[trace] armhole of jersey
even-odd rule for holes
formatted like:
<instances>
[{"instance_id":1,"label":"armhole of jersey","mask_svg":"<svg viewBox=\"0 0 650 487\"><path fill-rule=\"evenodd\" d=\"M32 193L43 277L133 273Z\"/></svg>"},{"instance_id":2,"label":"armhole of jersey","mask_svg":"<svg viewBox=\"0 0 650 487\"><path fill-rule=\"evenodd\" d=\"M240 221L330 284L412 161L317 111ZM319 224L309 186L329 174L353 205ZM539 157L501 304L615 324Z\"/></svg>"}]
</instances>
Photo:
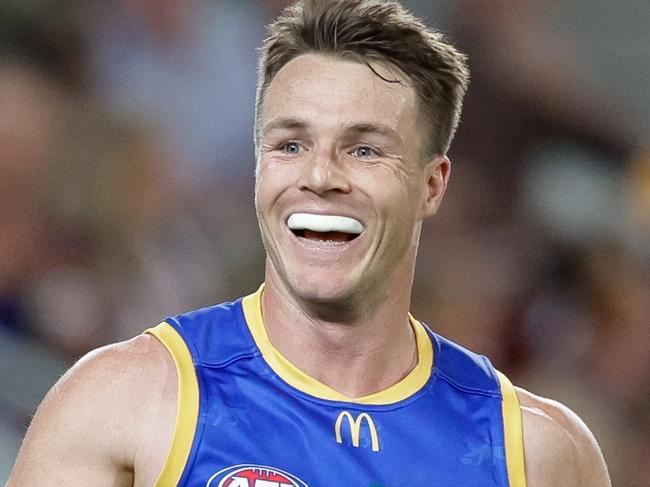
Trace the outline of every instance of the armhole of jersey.
<instances>
[{"instance_id":1,"label":"armhole of jersey","mask_svg":"<svg viewBox=\"0 0 650 487\"><path fill-rule=\"evenodd\" d=\"M171 443L165 462L154 486L161 487L176 486L180 480L190 455L197 423L199 408L199 388L191 354L183 339L175 329L167 323L163 322L157 326L144 331L154 336L164 345L171 355L174 361L177 373L178 395L175 425Z\"/></svg>"},{"instance_id":2,"label":"armhole of jersey","mask_svg":"<svg viewBox=\"0 0 650 487\"><path fill-rule=\"evenodd\" d=\"M523 438L523 434L522 417L520 405L516 392L512 384L506 376L499 371L496 371L500 385L502 397L502 410L507 471L510 487L526 487Z\"/></svg>"}]
</instances>

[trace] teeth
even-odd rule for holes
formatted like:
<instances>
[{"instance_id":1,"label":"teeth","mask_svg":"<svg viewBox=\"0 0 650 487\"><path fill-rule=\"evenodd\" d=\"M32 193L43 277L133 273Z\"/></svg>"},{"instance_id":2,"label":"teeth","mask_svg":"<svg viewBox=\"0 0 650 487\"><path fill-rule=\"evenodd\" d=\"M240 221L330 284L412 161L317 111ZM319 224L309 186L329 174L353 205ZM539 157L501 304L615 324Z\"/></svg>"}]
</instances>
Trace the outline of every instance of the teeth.
<instances>
[{"instance_id":1,"label":"teeth","mask_svg":"<svg viewBox=\"0 0 650 487\"><path fill-rule=\"evenodd\" d=\"M353 234L360 234L364 228L361 222L353 218L335 215L324 215L304 213L293 213L288 220L288 225L291 230L309 230L319 232L341 232Z\"/></svg>"}]
</instances>

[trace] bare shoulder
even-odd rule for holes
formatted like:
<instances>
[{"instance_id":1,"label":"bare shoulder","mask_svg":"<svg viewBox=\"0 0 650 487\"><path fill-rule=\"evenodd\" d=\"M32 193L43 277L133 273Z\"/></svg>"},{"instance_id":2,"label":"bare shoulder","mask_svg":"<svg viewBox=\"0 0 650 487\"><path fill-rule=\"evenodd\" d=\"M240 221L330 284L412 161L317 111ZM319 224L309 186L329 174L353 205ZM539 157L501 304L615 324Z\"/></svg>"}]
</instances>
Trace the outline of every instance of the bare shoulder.
<instances>
[{"instance_id":1,"label":"bare shoulder","mask_svg":"<svg viewBox=\"0 0 650 487\"><path fill-rule=\"evenodd\" d=\"M107 398L130 400L138 396L143 396L160 386L164 376L163 371L166 364L173 365L171 358L162 345L155 337L145 334L124 342L115 343L92 351L83 357L65 374L49 392L46 400L62 400L82 398L86 401L97 402L100 407Z\"/></svg>"},{"instance_id":2,"label":"bare shoulder","mask_svg":"<svg viewBox=\"0 0 650 487\"><path fill-rule=\"evenodd\" d=\"M541 397L517 387L516 391L521 406L524 437L525 462L528 487L548 487L560 485L571 487L612 487L602 453L593 434L578 415L560 402Z\"/></svg>"},{"instance_id":3,"label":"bare shoulder","mask_svg":"<svg viewBox=\"0 0 650 487\"><path fill-rule=\"evenodd\" d=\"M155 431L152 423L171 414L169 433L170 438L174 415L173 405L176 392L176 378L173 360L159 341L154 336L142 335L131 340L103 347L91 352L78 361L49 391L39 408L27 432L8 485L75 485L75 479L86 478L93 485L134 485L134 469L143 451L142 444Z\"/></svg>"}]
</instances>

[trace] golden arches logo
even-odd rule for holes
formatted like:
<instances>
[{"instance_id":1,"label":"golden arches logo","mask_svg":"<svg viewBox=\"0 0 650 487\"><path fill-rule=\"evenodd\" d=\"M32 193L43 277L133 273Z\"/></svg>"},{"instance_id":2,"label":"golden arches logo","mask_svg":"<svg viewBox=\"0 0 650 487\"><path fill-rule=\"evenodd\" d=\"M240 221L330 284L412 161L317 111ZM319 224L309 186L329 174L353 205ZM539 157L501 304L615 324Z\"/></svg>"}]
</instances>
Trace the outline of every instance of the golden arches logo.
<instances>
[{"instance_id":1,"label":"golden arches logo","mask_svg":"<svg viewBox=\"0 0 650 487\"><path fill-rule=\"evenodd\" d=\"M349 411L344 411L339 414L335 424L335 434L337 443L342 444L343 442L341 432L342 423L345 418L349 426L353 447L359 447L360 435L362 424L365 421L370 432L371 440L371 447L373 452L377 452L380 450L378 434L374 423L371 417L365 412L358 415L356 420Z\"/></svg>"}]
</instances>

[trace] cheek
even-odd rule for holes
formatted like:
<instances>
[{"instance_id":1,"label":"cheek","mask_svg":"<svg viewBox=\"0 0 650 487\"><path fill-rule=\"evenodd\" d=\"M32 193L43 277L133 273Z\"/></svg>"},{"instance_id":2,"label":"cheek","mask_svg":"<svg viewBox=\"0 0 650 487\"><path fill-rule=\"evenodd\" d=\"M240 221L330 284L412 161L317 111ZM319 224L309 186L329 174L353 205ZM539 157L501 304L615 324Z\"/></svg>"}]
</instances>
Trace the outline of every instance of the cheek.
<instances>
[{"instance_id":1,"label":"cheek","mask_svg":"<svg viewBox=\"0 0 650 487\"><path fill-rule=\"evenodd\" d=\"M286 184L282 184L284 179L279 169L272 164L266 163L260 163L257 170L255 193L256 208L258 213L267 211L268 209L283 191Z\"/></svg>"},{"instance_id":2,"label":"cheek","mask_svg":"<svg viewBox=\"0 0 650 487\"><path fill-rule=\"evenodd\" d=\"M275 239L271 238L274 233L273 228L274 219L272 215L274 206L273 203L277 198L275 195L275 190L273 185L273 181L268 178L260 171L256 182L255 195L255 209L262 240L267 252L269 248L274 246L270 243Z\"/></svg>"},{"instance_id":3,"label":"cheek","mask_svg":"<svg viewBox=\"0 0 650 487\"><path fill-rule=\"evenodd\" d=\"M402 225L407 225L412 219L410 215L416 213L417 203L420 196L420 188L414 184L409 184L409 181L400 181L389 188L384 184L384 189L378 195L386 212L391 214L393 218L397 219L396 223Z\"/></svg>"},{"instance_id":4,"label":"cheek","mask_svg":"<svg viewBox=\"0 0 650 487\"><path fill-rule=\"evenodd\" d=\"M385 200L383 211L384 215L386 231L392 236L388 238L398 247L398 252L402 252L414 242L419 234L419 216L417 196L414 192L413 187L410 192L407 188L402 187Z\"/></svg>"}]
</instances>

